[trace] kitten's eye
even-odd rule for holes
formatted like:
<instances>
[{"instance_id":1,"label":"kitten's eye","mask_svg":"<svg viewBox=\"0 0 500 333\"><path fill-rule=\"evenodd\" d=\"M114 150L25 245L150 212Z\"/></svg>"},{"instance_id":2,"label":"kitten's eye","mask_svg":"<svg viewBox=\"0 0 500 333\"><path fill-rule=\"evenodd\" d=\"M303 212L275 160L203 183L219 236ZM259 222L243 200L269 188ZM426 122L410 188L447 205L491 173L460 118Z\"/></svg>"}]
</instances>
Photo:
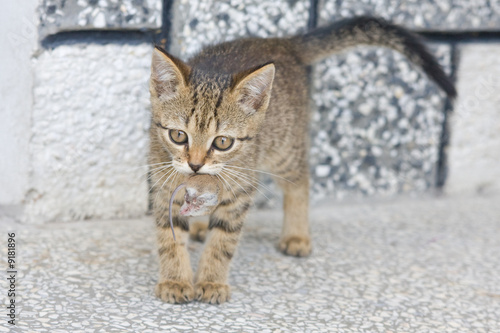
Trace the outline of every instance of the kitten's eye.
<instances>
[{"instance_id":1,"label":"kitten's eye","mask_svg":"<svg viewBox=\"0 0 500 333\"><path fill-rule=\"evenodd\" d=\"M180 130L170 130L169 133L170 138L174 143L179 144L183 144L187 143L188 139L187 134L184 132Z\"/></svg>"},{"instance_id":2,"label":"kitten's eye","mask_svg":"<svg viewBox=\"0 0 500 333\"><path fill-rule=\"evenodd\" d=\"M219 136L214 139L213 144L212 144L214 148L218 150L223 151L227 150L231 148L234 142L234 139L232 138L227 137L223 136Z\"/></svg>"}]
</instances>

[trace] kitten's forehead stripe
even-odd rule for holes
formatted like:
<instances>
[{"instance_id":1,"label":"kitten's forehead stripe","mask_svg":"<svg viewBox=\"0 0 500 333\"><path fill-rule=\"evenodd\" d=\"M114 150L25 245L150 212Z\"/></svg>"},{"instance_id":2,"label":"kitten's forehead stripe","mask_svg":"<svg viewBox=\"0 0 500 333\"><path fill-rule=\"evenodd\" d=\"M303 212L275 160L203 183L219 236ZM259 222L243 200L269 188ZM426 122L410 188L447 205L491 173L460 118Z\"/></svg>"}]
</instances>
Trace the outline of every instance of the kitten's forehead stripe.
<instances>
[{"instance_id":1,"label":"kitten's forehead stripe","mask_svg":"<svg viewBox=\"0 0 500 333\"><path fill-rule=\"evenodd\" d=\"M222 90L219 94L214 110L214 117L217 118L217 110L219 107L222 101L223 95Z\"/></svg>"},{"instance_id":2,"label":"kitten's forehead stripe","mask_svg":"<svg viewBox=\"0 0 500 333\"><path fill-rule=\"evenodd\" d=\"M195 89L193 93L193 106L191 110L191 115L192 117L196 109L196 107L198 103L198 99L197 90Z\"/></svg>"},{"instance_id":3,"label":"kitten's forehead stripe","mask_svg":"<svg viewBox=\"0 0 500 333\"><path fill-rule=\"evenodd\" d=\"M195 127L200 131L207 131L213 122L215 126L217 132L220 126L219 112L218 112L224 96L224 91L230 87L232 78L230 75L211 72L195 69L191 72L190 81L193 92L193 107L191 110L191 116L195 115ZM201 101L205 102L201 106L197 103Z\"/></svg>"},{"instance_id":4,"label":"kitten's forehead stripe","mask_svg":"<svg viewBox=\"0 0 500 333\"><path fill-rule=\"evenodd\" d=\"M199 114L202 113L201 112L197 115L201 115L199 116L201 117L200 118L198 121L198 116L197 117L198 124L198 128L201 132L202 131L204 130L207 117L207 115L202 115Z\"/></svg>"},{"instance_id":5,"label":"kitten's forehead stripe","mask_svg":"<svg viewBox=\"0 0 500 333\"><path fill-rule=\"evenodd\" d=\"M211 72L202 71L200 70L194 69L190 78L190 83L194 86L195 90L199 90L199 86L204 86L205 89L208 88L212 90L218 90L222 91L230 87L231 82L232 78L230 75Z\"/></svg>"}]
</instances>

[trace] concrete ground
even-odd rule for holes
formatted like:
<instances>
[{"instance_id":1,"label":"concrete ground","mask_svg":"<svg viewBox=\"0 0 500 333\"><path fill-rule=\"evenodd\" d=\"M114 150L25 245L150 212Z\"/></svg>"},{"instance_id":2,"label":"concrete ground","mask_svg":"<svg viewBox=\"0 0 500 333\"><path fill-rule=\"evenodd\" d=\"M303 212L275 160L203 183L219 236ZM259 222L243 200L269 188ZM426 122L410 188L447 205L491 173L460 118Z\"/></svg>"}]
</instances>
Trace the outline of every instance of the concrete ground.
<instances>
[{"instance_id":1,"label":"concrete ground","mask_svg":"<svg viewBox=\"0 0 500 333\"><path fill-rule=\"evenodd\" d=\"M107 332L441 332L500 332L500 196L481 197L451 197L411 199L407 198L389 202L322 205L311 212L314 253L307 259L286 257L276 250L280 227L281 213L277 211L254 211L246 225L238 253L234 259L229 280L232 286L232 299L227 303L217 306L195 302L185 305L169 305L155 298L153 294L158 268L153 222L151 217L135 220L103 221L28 226L2 223L2 270L5 276L7 229L16 232L18 276L16 282L17 326L7 325L6 315L1 316L0 332ZM199 258L202 245L195 243L190 245L194 266ZM6 279L2 278L2 294L6 295Z\"/></svg>"}]
</instances>

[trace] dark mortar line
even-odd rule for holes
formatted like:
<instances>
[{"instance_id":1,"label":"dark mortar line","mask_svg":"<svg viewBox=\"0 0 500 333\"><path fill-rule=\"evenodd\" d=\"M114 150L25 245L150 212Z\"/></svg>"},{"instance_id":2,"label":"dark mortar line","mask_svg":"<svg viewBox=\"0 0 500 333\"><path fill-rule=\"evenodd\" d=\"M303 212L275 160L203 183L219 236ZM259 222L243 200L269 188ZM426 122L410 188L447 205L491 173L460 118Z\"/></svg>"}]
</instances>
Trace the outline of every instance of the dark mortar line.
<instances>
[{"instance_id":1,"label":"dark mortar line","mask_svg":"<svg viewBox=\"0 0 500 333\"><path fill-rule=\"evenodd\" d=\"M319 0L310 0L309 17L308 16L307 29L310 30L316 28L318 25L318 16L319 4Z\"/></svg>"},{"instance_id":2,"label":"dark mortar line","mask_svg":"<svg viewBox=\"0 0 500 333\"><path fill-rule=\"evenodd\" d=\"M154 30L82 30L78 31L64 31L45 37L41 42L41 46L45 49L52 49L61 45L88 44L96 44L100 45L113 44L121 44L136 45L144 43L149 43L153 44L155 42L157 34Z\"/></svg>"},{"instance_id":3,"label":"dark mortar line","mask_svg":"<svg viewBox=\"0 0 500 333\"><path fill-rule=\"evenodd\" d=\"M169 50L171 44L170 31L171 33L172 22L173 16L172 16L174 0L162 0L162 24L161 31L158 38L157 43L166 50Z\"/></svg>"},{"instance_id":4,"label":"dark mortar line","mask_svg":"<svg viewBox=\"0 0 500 333\"><path fill-rule=\"evenodd\" d=\"M441 135L438 150L438 157L436 179L435 187L440 191L442 190L446 182L448 174L448 150L450 139L450 128L449 119L454 107L454 101L446 97L443 113L444 111L444 119L443 119ZM451 72L450 77L455 86L457 82L457 75L460 57L459 50L457 46L457 42L450 43L451 49Z\"/></svg>"},{"instance_id":5,"label":"dark mortar line","mask_svg":"<svg viewBox=\"0 0 500 333\"><path fill-rule=\"evenodd\" d=\"M438 42L456 43L479 42L496 42L500 41L500 31L476 31L456 32L450 31L446 32L440 31L426 31L412 30L416 33L430 40Z\"/></svg>"}]
</instances>

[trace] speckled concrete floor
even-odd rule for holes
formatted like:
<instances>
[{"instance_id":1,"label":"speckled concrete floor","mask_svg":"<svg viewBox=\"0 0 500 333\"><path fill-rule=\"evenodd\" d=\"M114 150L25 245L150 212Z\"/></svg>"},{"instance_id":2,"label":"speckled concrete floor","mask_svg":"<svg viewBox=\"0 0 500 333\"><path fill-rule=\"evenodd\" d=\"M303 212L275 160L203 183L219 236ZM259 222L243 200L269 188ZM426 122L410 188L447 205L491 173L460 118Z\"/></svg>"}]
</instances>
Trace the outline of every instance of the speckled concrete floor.
<instances>
[{"instance_id":1,"label":"speckled concrete floor","mask_svg":"<svg viewBox=\"0 0 500 333\"><path fill-rule=\"evenodd\" d=\"M163 303L153 296L158 266L154 242L153 223L150 217L139 220L85 222L29 227L2 223L3 241L6 245L6 228L17 233L18 269L17 290L18 330L24 332L368 332L500 332L500 197L404 199L393 202L324 205L311 211L314 252L308 259L285 257L274 248L279 236L281 214L276 211L254 212L248 222L231 272L232 298L229 303L217 306L195 302L183 306ZM196 263L203 245L197 243L189 245ZM1 315L0 332L9 332L6 316ZM6 247L2 245L2 267L6 267ZM2 278L2 290L6 290L6 279Z\"/></svg>"}]
</instances>

